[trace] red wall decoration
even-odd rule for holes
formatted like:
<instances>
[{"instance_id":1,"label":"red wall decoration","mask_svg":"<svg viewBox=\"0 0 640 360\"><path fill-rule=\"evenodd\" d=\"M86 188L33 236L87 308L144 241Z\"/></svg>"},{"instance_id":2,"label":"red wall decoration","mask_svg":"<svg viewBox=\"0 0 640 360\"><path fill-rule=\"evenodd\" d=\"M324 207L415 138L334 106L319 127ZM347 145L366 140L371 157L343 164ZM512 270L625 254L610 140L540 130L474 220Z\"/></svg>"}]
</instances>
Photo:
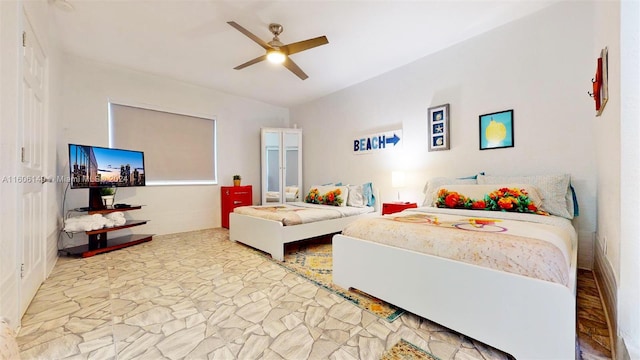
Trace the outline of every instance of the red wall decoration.
<instances>
[{"instance_id":1,"label":"red wall decoration","mask_svg":"<svg viewBox=\"0 0 640 360\"><path fill-rule=\"evenodd\" d=\"M605 47L601 52L600 56L597 60L597 64L595 76L592 79L592 92L587 93L594 99L595 104L596 116L600 116L608 100L608 49Z\"/></svg>"}]
</instances>

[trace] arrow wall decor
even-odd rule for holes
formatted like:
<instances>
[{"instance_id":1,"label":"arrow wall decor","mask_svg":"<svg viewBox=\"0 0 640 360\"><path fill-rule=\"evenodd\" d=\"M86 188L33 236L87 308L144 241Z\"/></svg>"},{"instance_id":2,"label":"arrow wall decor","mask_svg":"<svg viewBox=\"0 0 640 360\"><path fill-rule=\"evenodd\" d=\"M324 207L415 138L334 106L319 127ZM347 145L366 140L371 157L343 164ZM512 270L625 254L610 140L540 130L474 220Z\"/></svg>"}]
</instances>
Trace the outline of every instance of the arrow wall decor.
<instances>
[{"instance_id":1,"label":"arrow wall decor","mask_svg":"<svg viewBox=\"0 0 640 360\"><path fill-rule=\"evenodd\" d=\"M402 129L369 135L359 137L353 140L353 150L355 154L365 154L389 149L393 149L401 147L402 133Z\"/></svg>"}]
</instances>

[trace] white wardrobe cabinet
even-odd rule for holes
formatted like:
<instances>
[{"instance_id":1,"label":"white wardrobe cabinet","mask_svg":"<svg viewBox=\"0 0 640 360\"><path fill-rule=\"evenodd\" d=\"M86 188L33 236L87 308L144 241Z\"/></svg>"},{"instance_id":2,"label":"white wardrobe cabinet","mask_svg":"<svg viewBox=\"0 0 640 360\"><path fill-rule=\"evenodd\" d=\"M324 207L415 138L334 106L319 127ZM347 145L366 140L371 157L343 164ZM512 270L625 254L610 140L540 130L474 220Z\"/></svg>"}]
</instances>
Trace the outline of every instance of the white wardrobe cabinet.
<instances>
[{"instance_id":1,"label":"white wardrobe cabinet","mask_svg":"<svg viewBox=\"0 0 640 360\"><path fill-rule=\"evenodd\" d=\"M261 128L261 188L262 204L271 204L298 201L303 201L304 191L302 185L302 130L294 128Z\"/></svg>"}]
</instances>

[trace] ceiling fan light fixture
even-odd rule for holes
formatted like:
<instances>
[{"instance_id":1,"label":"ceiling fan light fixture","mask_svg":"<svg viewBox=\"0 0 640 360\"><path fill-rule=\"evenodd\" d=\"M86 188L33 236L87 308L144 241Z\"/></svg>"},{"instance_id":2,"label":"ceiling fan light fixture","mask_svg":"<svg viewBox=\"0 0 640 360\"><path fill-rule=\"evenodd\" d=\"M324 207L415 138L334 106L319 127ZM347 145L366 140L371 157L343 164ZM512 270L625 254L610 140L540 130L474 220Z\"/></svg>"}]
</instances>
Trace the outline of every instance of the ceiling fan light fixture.
<instances>
[{"instance_id":1,"label":"ceiling fan light fixture","mask_svg":"<svg viewBox=\"0 0 640 360\"><path fill-rule=\"evenodd\" d=\"M282 32L283 28L280 24L270 24L269 29L274 35L273 40L267 42L261 39L240 25L233 21L228 21L227 23L262 47L267 53L233 68L236 70L240 70L257 63L266 60L273 63L282 65L302 80L308 79L308 75L288 56L319 46L328 44L328 39L324 36L309 39L288 44L284 44L278 39L278 35Z\"/></svg>"},{"instance_id":2,"label":"ceiling fan light fixture","mask_svg":"<svg viewBox=\"0 0 640 360\"><path fill-rule=\"evenodd\" d=\"M275 49L274 49L267 51L267 60L272 63L277 64L282 64L285 60L286 57L284 53L279 50Z\"/></svg>"}]
</instances>

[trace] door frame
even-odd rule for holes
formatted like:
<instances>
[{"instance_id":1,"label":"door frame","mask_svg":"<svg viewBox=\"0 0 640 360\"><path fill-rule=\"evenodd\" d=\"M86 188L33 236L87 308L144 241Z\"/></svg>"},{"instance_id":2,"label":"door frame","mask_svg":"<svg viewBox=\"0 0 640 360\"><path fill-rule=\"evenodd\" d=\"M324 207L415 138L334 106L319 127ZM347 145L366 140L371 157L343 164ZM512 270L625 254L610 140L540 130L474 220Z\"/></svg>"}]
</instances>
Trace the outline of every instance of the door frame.
<instances>
[{"instance_id":1,"label":"door frame","mask_svg":"<svg viewBox=\"0 0 640 360\"><path fill-rule=\"evenodd\" d=\"M19 1L0 1L0 45L2 49L0 53L0 137L1 141L0 164L3 175L2 182L0 186L0 195L3 200L0 204L0 210L3 215L0 219L0 230L2 234L0 245L3 250L0 256L0 316L7 318L13 328L18 328L20 324L19 296L20 288L20 257L18 225L18 194L22 192L17 183L12 179L19 174L19 157L17 149L19 149L19 120L20 84L22 80L21 65L22 58L20 42L22 23L21 15L22 5Z\"/></svg>"}]
</instances>

